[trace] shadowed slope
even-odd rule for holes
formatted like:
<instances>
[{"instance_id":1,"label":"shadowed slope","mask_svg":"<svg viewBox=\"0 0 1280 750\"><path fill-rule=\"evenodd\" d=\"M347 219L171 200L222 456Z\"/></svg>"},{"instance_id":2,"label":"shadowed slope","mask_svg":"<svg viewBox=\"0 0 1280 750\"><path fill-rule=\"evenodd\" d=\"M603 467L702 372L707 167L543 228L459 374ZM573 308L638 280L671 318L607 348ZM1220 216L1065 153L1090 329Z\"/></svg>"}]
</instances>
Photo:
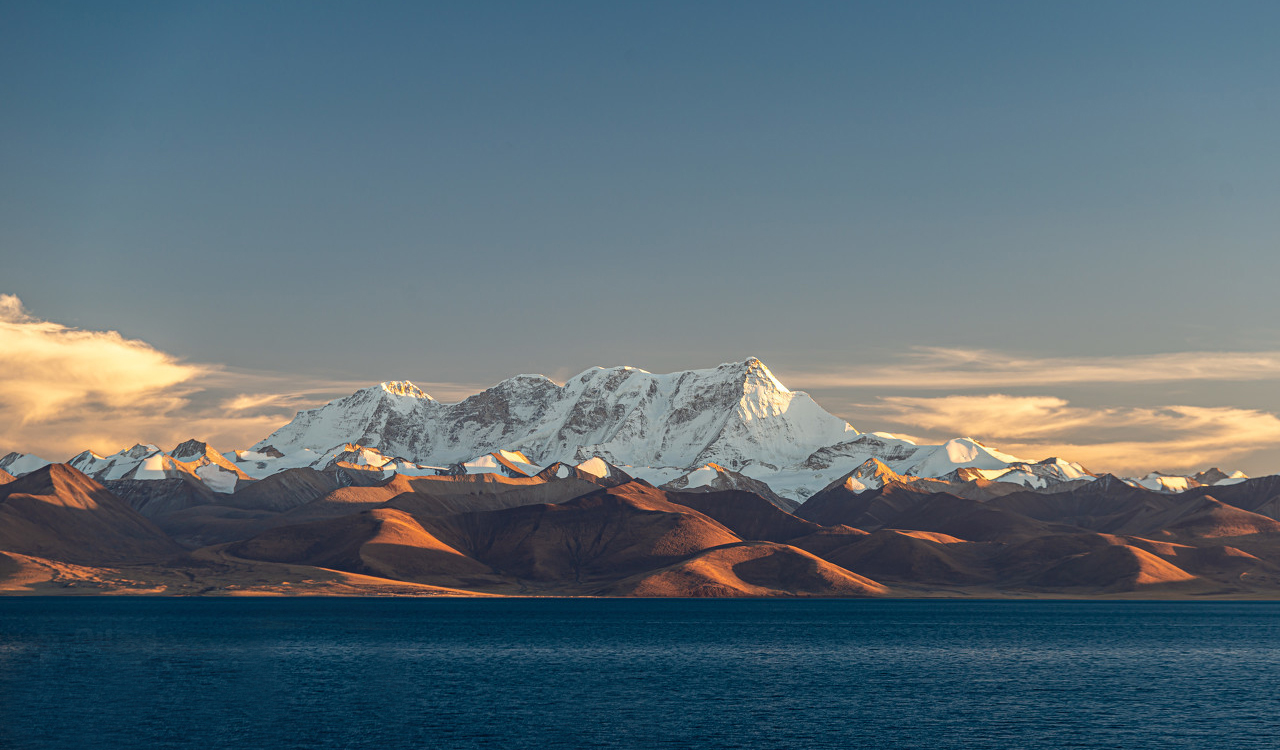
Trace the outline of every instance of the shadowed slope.
<instances>
[{"instance_id":1,"label":"shadowed slope","mask_svg":"<svg viewBox=\"0 0 1280 750\"><path fill-rule=\"evenodd\" d=\"M826 555L834 550L847 546L870 533L850 526L819 527L817 531L807 535L789 540L789 544L809 552L825 559Z\"/></svg>"},{"instance_id":2,"label":"shadowed slope","mask_svg":"<svg viewBox=\"0 0 1280 750\"><path fill-rule=\"evenodd\" d=\"M981 571L980 565L972 553L966 553L964 543L940 541L951 537L927 535L922 538L914 533L891 530L881 530L857 539L846 545L824 553L823 558L852 572L882 581L952 585L978 584L990 579Z\"/></svg>"},{"instance_id":3,"label":"shadowed slope","mask_svg":"<svg viewBox=\"0 0 1280 750\"><path fill-rule=\"evenodd\" d=\"M301 497L324 490L332 478L331 473L305 469L276 475L250 485L245 491L255 493L255 499L234 505L202 505L157 517L156 524L189 548L248 539L268 529L311 522L386 507L424 516L447 515L469 511L497 509L527 504L561 502L597 489L599 485L576 478L548 481L528 481L513 483L489 480L481 481L448 477L442 482L398 475L376 486L339 487L310 502L281 513L260 509L266 507L292 506ZM277 503L270 494L273 479L287 483L284 498Z\"/></svg>"},{"instance_id":4,"label":"shadowed slope","mask_svg":"<svg viewBox=\"0 0 1280 750\"><path fill-rule=\"evenodd\" d=\"M940 532L971 541L1009 541L1063 531L1076 531L1075 527L1044 522L1002 508L996 505L940 493L928 496L887 518L884 527L896 529Z\"/></svg>"},{"instance_id":5,"label":"shadowed slope","mask_svg":"<svg viewBox=\"0 0 1280 750\"><path fill-rule=\"evenodd\" d=\"M671 564L704 549L741 541L726 528L693 509L667 501L664 493L646 484L635 482L598 491L561 504L523 505L507 509L419 517L388 507L274 529L229 548L230 553L243 558L312 565L403 579L454 585L461 581L458 576L484 576L496 572L511 579L523 579L554 586L576 586L588 581L608 581ZM410 493L397 499L404 503L435 500ZM490 587L498 580L491 576L475 584ZM537 485L575 484L575 479Z\"/></svg>"},{"instance_id":6,"label":"shadowed slope","mask_svg":"<svg viewBox=\"0 0 1280 750\"><path fill-rule=\"evenodd\" d=\"M1107 534L1093 533L1074 533L1042 536L1010 545L1004 548L991 559L991 566L1000 573L1001 578L1006 580L1021 581L1040 573L1048 566L1095 551L1125 543L1123 538Z\"/></svg>"},{"instance_id":7,"label":"shadowed slope","mask_svg":"<svg viewBox=\"0 0 1280 750\"><path fill-rule=\"evenodd\" d=\"M515 508L422 520L423 524L445 542L505 574L535 581L577 583L593 580L612 580L672 563L707 548L740 541L729 529L695 510L669 502L663 492L639 481L597 491L558 505L528 505Z\"/></svg>"},{"instance_id":8,"label":"shadowed slope","mask_svg":"<svg viewBox=\"0 0 1280 750\"><path fill-rule=\"evenodd\" d=\"M866 530L874 530L888 525L901 514L925 501L930 495L917 492L913 490L890 486L881 489L855 492L837 488L837 491L825 491L810 498L794 512L797 517L825 526L844 525Z\"/></svg>"},{"instance_id":9,"label":"shadowed slope","mask_svg":"<svg viewBox=\"0 0 1280 750\"><path fill-rule=\"evenodd\" d=\"M1280 583L1280 567L1234 546L1224 545L1197 546L1145 539L1140 537L1124 537L1126 543L1157 555L1193 575L1214 578L1225 581L1245 581L1250 584Z\"/></svg>"},{"instance_id":10,"label":"shadowed slope","mask_svg":"<svg viewBox=\"0 0 1280 750\"><path fill-rule=\"evenodd\" d=\"M1235 484L1227 485L1198 487L1183 494L1188 497L1210 495L1222 502L1244 510L1265 515L1280 521L1280 475L1270 475L1246 480Z\"/></svg>"},{"instance_id":11,"label":"shadowed slope","mask_svg":"<svg viewBox=\"0 0 1280 750\"><path fill-rule=\"evenodd\" d=\"M310 565L401 580L454 582L456 576L474 576L492 573L488 567L466 556L436 538L409 515L397 510L379 509L342 517L270 530L252 539L232 545L228 551L237 557L274 562Z\"/></svg>"},{"instance_id":12,"label":"shadowed slope","mask_svg":"<svg viewBox=\"0 0 1280 750\"><path fill-rule=\"evenodd\" d=\"M1177 502L1169 495L1131 486L1107 474L1100 479L1064 493L1044 493L1022 492L992 500L990 505L1042 521L1076 526L1086 530L1108 533L1122 533L1123 529L1143 528L1146 520L1162 514Z\"/></svg>"},{"instance_id":13,"label":"shadowed slope","mask_svg":"<svg viewBox=\"0 0 1280 750\"><path fill-rule=\"evenodd\" d=\"M798 507L799 502L777 495L768 484L714 463L710 463L693 473L679 477L660 486L662 489L685 493L701 493L730 491L734 490L756 494L785 512L791 513ZM701 480L708 483L698 486L690 487L690 478L700 474L704 475ZM707 473L712 477L709 481L704 478Z\"/></svg>"},{"instance_id":14,"label":"shadowed slope","mask_svg":"<svg viewBox=\"0 0 1280 750\"><path fill-rule=\"evenodd\" d=\"M496 510L535 504L555 504L564 502L601 489L598 484L575 478L568 478L508 488L503 491L473 494L469 493L437 493L435 487L420 488L415 492L401 494L387 502L384 507L395 508L409 512L417 516L437 516L479 511Z\"/></svg>"},{"instance_id":15,"label":"shadowed slope","mask_svg":"<svg viewBox=\"0 0 1280 750\"><path fill-rule=\"evenodd\" d=\"M698 511L722 524L742 539L782 542L817 532L823 527L808 521L801 519L782 509L769 500L754 493L740 490L699 492L667 492L667 500Z\"/></svg>"},{"instance_id":16,"label":"shadowed slope","mask_svg":"<svg viewBox=\"0 0 1280 750\"><path fill-rule=\"evenodd\" d=\"M1028 584L1035 587L1068 589L1077 588L1115 592L1132 591L1146 587L1190 582L1197 579L1189 573L1147 551L1128 545L1110 545L1061 561L1028 580Z\"/></svg>"},{"instance_id":17,"label":"shadowed slope","mask_svg":"<svg viewBox=\"0 0 1280 750\"><path fill-rule=\"evenodd\" d=\"M153 520L165 515L198 506L221 503L228 496L213 492L204 483L189 475L179 473L175 476L158 479L139 480L135 479L105 480L101 482L103 486L145 517Z\"/></svg>"},{"instance_id":18,"label":"shadowed slope","mask_svg":"<svg viewBox=\"0 0 1280 750\"><path fill-rule=\"evenodd\" d=\"M598 593L606 595L669 597L783 596L869 596L886 594L889 590L881 584L850 572L797 548L768 542L741 542L699 552L690 558L658 570L639 574L607 587Z\"/></svg>"},{"instance_id":19,"label":"shadowed slope","mask_svg":"<svg viewBox=\"0 0 1280 750\"><path fill-rule=\"evenodd\" d=\"M96 482L67 464L51 464L0 486L0 549L28 555L87 565L163 560L179 556L183 551L158 528Z\"/></svg>"},{"instance_id":20,"label":"shadowed slope","mask_svg":"<svg viewBox=\"0 0 1280 750\"><path fill-rule=\"evenodd\" d=\"M192 550L211 545L244 540L275 526L279 514L268 511L252 510L216 505L208 505L190 508L156 518L154 522L169 536L184 547Z\"/></svg>"},{"instance_id":21,"label":"shadowed slope","mask_svg":"<svg viewBox=\"0 0 1280 750\"><path fill-rule=\"evenodd\" d=\"M251 483L238 487L235 493L222 500L222 504L245 509L283 512L316 500L339 488L337 472L324 472L309 468L294 468L270 475Z\"/></svg>"},{"instance_id":22,"label":"shadowed slope","mask_svg":"<svg viewBox=\"0 0 1280 750\"><path fill-rule=\"evenodd\" d=\"M1165 512L1126 526L1125 532L1147 536L1156 535L1197 538L1232 537L1280 532L1280 521L1228 505L1208 495L1189 499L1179 503Z\"/></svg>"},{"instance_id":23,"label":"shadowed slope","mask_svg":"<svg viewBox=\"0 0 1280 750\"><path fill-rule=\"evenodd\" d=\"M502 507L535 502L558 501L597 490L601 485L576 476L551 481L533 477L511 478L492 473L462 475L413 477L397 474L377 485L364 487L341 487L318 499L293 509L281 517L281 522L292 523L335 517L378 507L398 497L408 510L411 502L406 496L421 495L437 499L434 513ZM513 495L509 502L494 501L499 494L528 492L528 500L518 501L520 494ZM552 485L557 489L545 489L545 485Z\"/></svg>"}]
</instances>

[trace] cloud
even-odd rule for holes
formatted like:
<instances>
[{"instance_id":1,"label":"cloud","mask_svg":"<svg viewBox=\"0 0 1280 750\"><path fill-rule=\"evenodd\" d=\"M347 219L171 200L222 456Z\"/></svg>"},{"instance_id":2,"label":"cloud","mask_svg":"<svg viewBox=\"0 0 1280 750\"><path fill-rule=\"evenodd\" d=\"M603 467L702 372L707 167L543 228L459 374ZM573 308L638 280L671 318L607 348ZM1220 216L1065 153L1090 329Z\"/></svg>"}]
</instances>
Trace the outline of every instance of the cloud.
<instances>
[{"instance_id":1,"label":"cloud","mask_svg":"<svg viewBox=\"0 0 1280 750\"><path fill-rule=\"evenodd\" d=\"M222 409L231 413L258 412L272 412L287 413L290 417L299 410L309 408L373 385L370 381L308 377L276 372L233 368L221 368L200 378L201 387L212 393L225 394L219 403ZM473 383L412 381L420 388L437 400L447 403L462 400L489 386Z\"/></svg>"},{"instance_id":2,"label":"cloud","mask_svg":"<svg viewBox=\"0 0 1280 750\"><path fill-rule=\"evenodd\" d=\"M109 454L140 441L169 447L194 436L220 448L245 447L283 425L300 409L311 408L369 386L370 382L297 376L185 362L142 341L127 339L113 331L88 331L38 319L27 313L18 297L0 293L0 455L9 450L35 453L51 460L63 460L85 449ZM474 385L457 383L419 384L439 400L461 399L481 389Z\"/></svg>"},{"instance_id":3,"label":"cloud","mask_svg":"<svg viewBox=\"0 0 1280 750\"><path fill-rule=\"evenodd\" d=\"M1064 399L1048 396L1016 396L988 394L938 397L889 397L857 408L889 421L924 430L931 442L961 435L971 436L1001 450L1033 460L1055 455L1082 463L1095 472L1144 473L1152 470L1187 471L1230 462L1280 443L1280 417L1264 411L1232 407L1168 406L1156 408L1112 407L1091 408L1074 406Z\"/></svg>"},{"instance_id":4,"label":"cloud","mask_svg":"<svg viewBox=\"0 0 1280 750\"><path fill-rule=\"evenodd\" d=\"M18 450L60 461L86 448L107 454L141 441L169 447L194 436L223 449L248 446L290 420L294 413L352 393L371 382L232 368L189 362L113 331L86 331L32 317L15 295L0 294L0 452ZM854 423L911 435L918 442L934 442L965 434L1030 460L1056 455L1081 462L1095 471L1142 473L1153 469L1179 471L1226 463L1280 445L1280 417L1264 411L1231 407L1170 406L1155 408L1077 406L1055 396L1017 396L989 393L938 397L891 396L857 406ZM839 375L810 374L788 377L803 387L874 387L902 389L963 389L1091 382L1127 383L1184 380L1258 380L1280 376L1280 353L1201 353L1092 358L1020 358L987 350L919 349L899 365L852 368ZM440 401L457 401L482 389L477 383L417 383Z\"/></svg>"},{"instance_id":5,"label":"cloud","mask_svg":"<svg viewBox=\"0 0 1280 750\"><path fill-rule=\"evenodd\" d=\"M835 372L790 373L787 380L802 388L848 388L869 387L926 390L953 390L1052 386L1057 385L1107 383L1111 384L1204 381L1251 381L1280 379L1280 352L1194 352L1098 357L1024 357L988 349L915 347L896 364L856 366Z\"/></svg>"},{"instance_id":6,"label":"cloud","mask_svg":"<svg viewBox=\"0 0 1280 750\"><path fill-rule=\"evenodd\" d=\"M15 295L0 295L0 350L4 356L4 366L0 373L0 418L7 429L67 417L88 409L125 410L145 405L149 408L171 408L182 402L181 386L205 372L204 367L184 363L142 342L126 339L114 331L85 331L31 318Z\"/></svg>"}]
</instances>

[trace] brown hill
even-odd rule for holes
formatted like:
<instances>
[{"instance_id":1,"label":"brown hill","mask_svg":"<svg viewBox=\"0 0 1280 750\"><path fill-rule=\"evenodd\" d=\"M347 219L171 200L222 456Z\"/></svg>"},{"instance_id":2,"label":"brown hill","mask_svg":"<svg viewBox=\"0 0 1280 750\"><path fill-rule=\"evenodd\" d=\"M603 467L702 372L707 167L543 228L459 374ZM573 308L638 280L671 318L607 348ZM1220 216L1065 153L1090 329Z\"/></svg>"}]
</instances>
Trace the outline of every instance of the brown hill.
<instances>
[{"instance_id":1,"label":"brown hill","mask_svg":"<svg viewBox=\"0 0 1280 750\"><path fill-rule=\"evenodd\" d=\"M345 486L339 487L316 499L288 510L281 517L281 523L301 523L328 518L334 518L376 508L399 495L414 492L414 478L399 474L371 486Z\"/></svg>"},{"instance_id":2,"label":"brown hill","mask_svg":"<svg viewBox=\"0 0 1280 750\"><path fill-rule=\"evenodd\" d=\"M768 542L739 542L703 551L687 559L655 571L641 573L604 588L598 593L611 596L668 597L787 596L871 596L887 594L889 590L881 584L850 572L797 548Z\"/></svg>"},{"instance_id":3,"label":"brown hill","mask_svg":"<svg viewBox=\"0 0 1280 750\"><path fill-rule=\"evenodd\" d=\"M882 530L856 539L849 544L823 554L824 559L860 575L882 581L953 585L978 584L988 580L976 558L966 551L966 545L918 537L909 532Z\"/></svg>"},{"instance_id":4,"label":"brown hill","mask_svg":"<svg viewBox=\"0 0 1280 750\"><path fill-rule=\"evenodd\" d=\"M597 580L613 580L674 563L704 549L742 540L721 524L688 507L669 502L664 493L643 482L636 481L600 490L560 504L525 505L509 509L419 520L442 541L506 575L534 581L574 584Z\"/></svg>"},{"instance_id":5,"label":"brown hill","mask_svg":"<svg viewBox=\"0 0 1280 750\"><path fill-rule=\"evenodd\" d=\"M192 550L211 545L245 540L277 525L280 514L269 511L245 509L219 505L205 505L193 507L158 517L153 521L157 526L183 547Z\"/></svg>"},{"instance_id":6,"label":"brown hill","mask_svg":"<svg viewBox=\"0 0 1280 750\"><path fill-rule=\"evenodd\" d=\"M397 495L384 505L406 511L418 516L438 516L477 511L496 510L532 504L555 504L567 501L600 489L599 485L577 478L569 478L517 486L505 487L498 491L482 492L447 492L438 492L439 486L416 487L416 491Z\"/></svg>"},{"instance_id":7,"label":"brown hill","mask_svg":"<svg viewBox=\"0 0 1280 750\"><path fill-rule=\"evenodd\" d=\"M1145 539L1138 537L1124 537L1127 543L1155 554L1193 575L1226 581L1237 582L1246 577L1253 583L1262 579L1277 579L1280 575L1280 567L1236 547L1227 545L1197 546Z\"/></svg>"},{"instance_id":8,"label":"brown hill","mask_svg":"<svg viewBox=\"0 0 1280 750\"><path fill-rule=\"evenodd\" d=\"M388 509L376 509L338 518L273 529L249 540L232 545L227 552L240 558L264 561L308 565L407 581L456 583L459 577L487 576L493 572L486 566L470 558L436 538L405 512Z\"/></svg>"},{"instance_id":9,"label":"brown hill","mask_svg":"<svg viewBox=\"0 0 1280 750\"><path fill-rule=\"evenodd\" d=\"M104 480L99 483L145 517L154 520L164 515L197 506L218 503L220 499L228 496L213 492L202 482L190 475L179 473L163 479L145 480L132 479Z\"/></svg>"},{"instance_id":10,"label":"brown hill","mask_svg":"<svg viewBox=\"0 0 1280 750\"><path fill-rule=\"evenodd\" d=\"M1134 487L1112 477L1106 477L1066 492L1054 493L1018 492L993 500L990 505L1042 521L1074 526L1091 531L1107 533L1125 533L1126 529L1143 528L1147 520L1165 512L1177 502L1171 496Z\"/></svg>"},{"instance_id":11,"label":"brown hill","mask_svg":"<svg viewBox=\"0 0 1280 750\"><path fill-rule=\"evenodd\" d=\"M1210 495L1222 502L1244 510L1261 514L1280 520L1280 475L1270 475L1250 479L1230 485L1198 487L1183 494L1188 497Z\"/></svg>"},{"instance_id":12,"label":"brown hill","mask_svg":"<svg viewBox=\"0 0 1280 750\"><path fill-rule=\"evenodd\" d=\"M825 559L826 555L830 552L845 546L862 537L867 536L869 532L847 526L820 527L817 531L805 536L791 539L788 543Z\"/></svg>"},{"instance_id":13,"label":"brown hill","mask_svg":"<svg viewBox=\"0 0 1280 750\"><path fill-rule=\"evenodd\" d=\"M1011 541L1064 531L1074 531L1074 527L1040 521L1003 508L992 502L982 502L943 493L925 497L888 517L884 527L896 529L939 532L970 541Z\"/></svg>"},{"instance_id":14,"label":"brown hill","mask_svg":"<svg viewBox=\"0 0 1280 750\"><path fill-rule=\"evenodd\" d=\"M774 502L755 493L739 490L698 492L667 492L667 500L698 511L722 524L742 539L782 542L815 533L823 528L817 524L799 518L777 506Z\"/></svg>"},{"instance_id":15,"label":"brown hill","mask_svg":"<svg viewBox=\"0 0 1280 750\"><path fill-rule=\"evenodd\" d=\"M1208 538L1231 537L1280 532L1280 521L1223 503L1210 496L1189 498L1163 513L1143 520L1142 524L1131 524L1126 532L1146 536L1159 535L1183 538Z\"/></svg>"},{"instance_id":16,"label":"brown hill","mask_svg":"<svg viewBox=\"0 0 1280 750\"><path fill-rule=\"evenodd\" d=\"M294 523L333 517L375 508L405 495L424 495L437 499L438 512L456 512L460 510L489 509L527 503L515 501L522 495L513 495L509 502L494 502L494 495L516 492L527 492L528 502L556 502L599 489L601 485L575 476L551 481L535 477L512 478L493 473L479 474L414 477L397 474L375 485L341 487L320 498L288 511L281 522ZM540 489L546 485L554 485L556 489ZM403 499L407 509L409 500Z\"/></svg>"},{"instance_id":17,"label":"brown hill","mask_svg":"<svg viewBox=\"0 0 1280 750\"><path fill-rule=\"evenodd\" d=\"M416 478L398 475L375 486L333 487L334 473L301 469L288 471L250 484L227 499L230 504L199 505L157 517L156 524L188 548L248 539L272 528L343 516L384 507L424 516L449 515L462 512L497 509L535 503L557 503L597 489L598 485L577 478L551 481L503 482L507 479L480 481L458 477ZM298 501L318 493L322 496L297 505ZM265 509L289 507L283 514ZM227 496L216 496L214 502Z\"/></svg>"},{"instance_id":18,"label":"brown hill","mask_svg":"<svg viewBox=\"0 0 1280 750\"><path fill-rule=\"evenodd\" d=\"M324 472L309 468L293 468L237 487L236 492L222 500L221 504L248 510L261 510L283 512L323 497L341 486L336 472Z\"/></svg>"},{"instance_id":19,"label":"brown hill","mask_svg":"<svg viewBox=\"0 0 1280 750\"><path fill-rule=\"evenodd\" d=\"M689 475L684 475L662 485L661 489L687 493L721 492L735 490L753 493L765 499L778 508L788 513L792 512L798 507L799 503L776 494L768 484L727 468L715 463L708 463L701 471L714 471L714 476L710 483L694 487L689 487Z\"/></svg>"},{"instance_id":20,"label":"brown hill","mask_svg":"<svg viewBox=\"0 0 1280 750\"><path fill-rule=\"evenodd\" d=\"M663 492L639 481L597 491L560 504L540 504L448 515L411 515L403 510L385 507L307 523L278 527L227 548L230 554L247 559L317 566L391 578L446 585L473 585L488 589L505 582L492 574L538 583L555 590L615 580L675 563L708 548L741 541L724 526L688 507L669 502ZM401 503L431 502L439 499L410 492L395 499ZM529 485L526 489L576 483L575 479Z\"/></svg>"},{"instance_id":21,"label":"brown hill","mask_svg":"<svg viewBox=\"0 0 1280 750\"><path fill-rule=\"evenodd\" d=\"M1125 539L1113 535L1094 533L1072 533L1047 535L1015 543L1002 549L990 559L989 564L1001 580L1012 581L1022 581L1041 573L1048 567L1072 558L1110 547L1125 544Z\"/></svg>"},{"instance_id":22,"label":"brown hill","mask_svg":"<svg viewBox=\"0 0 1280 750\"><path fill-rule=\"evenodd\" d=\"M844 524L860 528L877 527L883 523L872 519L876 507L884 504L890 496L897 496L907 502L912 502L933 492L944 491L949 487L945 482L902 477L877 459L871 458L849 473L835 480L806 500L795 512L797 516L824 525Z\"/></svg>"},{"instance_id":23,"label":"brown hill","mask_svg":"<svg viewBox=\"0 0 1280 750\"><path fill-rule=\"evenodd\" d=\"M804 503L810 507L807 513L797 513L811 520L818 520L818 514L835 512L836 508L844 508L841 518L827 521L870 527L874 524L850 515L851 510L860 506L867 512L873 512L871 508L874 498L892 496L925 496L942 493L978 501L982 501L1025 490L1022 485L985 479L977 469L960 468L941 478L932 478L898 474L881 461L871 457L854 470L834 481L812 496Z\"/></svg>"},{"instance_id":24,"label":"brown hill","mask_svg":"<svg viewBox=\"0 0 1280 750\"><path fill-rule=\"evenodd\" d=\"M1155 586L1190 582L1196 580L1194 576L1149 552L1129 545L1119 544L1107 546L1063 560L1030 579L1027 584L1034 587L1057 589L1083 588L1095 592L1125 592Z\"/></svg>"},{"instance_id":25,"label":"brown hill","mask_svg":"<svg viewBox=\"0 0 1280 750\"><path fill-rule=\"evenodd\" d=\"M184 552L157 527L95 481L68 465L54 463L0 486L0 549L27 555L86 565L165 560L179 556Z\"/></svg>"},{"instance_id":26,"label":"brown hill","mask_svg":"<svg viewBox=\"0 0 1280 750\"><path fill-rule=\"evenodd\" d=\"M1251 508L1242 508L1275 519L1280 520L1280 496L1276 496L1260 502L1256 504ZM1239 507L1243 507L1234 503L1228 503Z\"/></svg>"},{"instance_id":27,"label":"brown hill","mask_svg":"<svg viewBox=\"0 0 1280 750\"><path fill-rule=\"evenodd\" d=\"M884 530L914 538L933 542L941 544L964 544L968 543L966 540L946 534L938 532L894 529L886 529Z\"/></svg>"},{"instance_id":28,"label":"brown hill","mask_svg":"<svg viewBox=\"0 0 1280 750\"><path fill-rule=\"evenodd\" d=\"M888 486L883 489L854 492L838 488L820 493L810 498L795 511L795 516L826 526L844 525L866 530L875 530L890 524L893 520L906 511L926 501L932 495L896 486Z\"/></svg>"},{"instance_id":29,"label":"brown hill","mask_svg":"<svg viewBox=\"0 0 1280 750\"><path fill-rule=\"evenodd\" d=\"M15 478L13 475L2 469L0 469L0 484L5 484L14 480Z\"/></svg>"}]
</instances>

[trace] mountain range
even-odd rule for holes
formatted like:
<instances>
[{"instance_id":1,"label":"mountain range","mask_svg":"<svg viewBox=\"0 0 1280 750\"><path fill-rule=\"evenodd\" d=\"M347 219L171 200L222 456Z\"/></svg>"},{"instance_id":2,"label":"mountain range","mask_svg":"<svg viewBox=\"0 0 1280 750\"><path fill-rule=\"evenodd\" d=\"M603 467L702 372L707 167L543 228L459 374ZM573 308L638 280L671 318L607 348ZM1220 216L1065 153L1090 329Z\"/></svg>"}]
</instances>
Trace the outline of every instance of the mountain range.
<instances>
[{"instance_id":1,"label":"mountain range","mask_svg":"<svg viewBox=\"0 0 1280 750\"><path fill-rule=\"evenodd\" d=\"M305 412L247 449L221 452L194 438L169 450L143 443L105 457L87 450L58 465L18 452L0 458L0 589L21 592L540 594L640 595L1013 596L1074 595L1270 596L1280 589L1280 477L1249 478L1212 469L1192 476L1100 477L1063 458L1025 461L966 437L926 446L884 433L861 433L802 393L789 390L757 358L709 369L659 375L628 367L589 370L560 385L536 374L516 376L458 403L443 404L406 381L385 382Z\"/></svg>"}]
</instances>

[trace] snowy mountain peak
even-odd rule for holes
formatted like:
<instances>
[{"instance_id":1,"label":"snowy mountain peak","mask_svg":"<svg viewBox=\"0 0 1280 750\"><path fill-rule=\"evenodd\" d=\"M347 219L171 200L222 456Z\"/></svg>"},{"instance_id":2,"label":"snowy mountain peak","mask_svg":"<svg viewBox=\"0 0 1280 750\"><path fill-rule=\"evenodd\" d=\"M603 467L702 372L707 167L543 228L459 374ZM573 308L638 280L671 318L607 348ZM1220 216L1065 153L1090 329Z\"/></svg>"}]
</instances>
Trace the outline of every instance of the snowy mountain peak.
<instances>
[{"instance_id":1,"label":"snowy mountain peak","mask_svg":"<svg viewBox=\"0 0 1280 750\"><path fill-rule=\"evenodd\" d=\"M179 461L190 461L197 460L206 456L210 453L210 449L206 443L197 439L189 439L176 446L168 455Z\"/></svg>"},{"instance_id":2,"label":"snowy mountain peak","mask_svg":"<svg viewBox=\"0 0 1280 750\"><path fill-rule=\"evenodd\" d=\"M779 391L783 393L792 393L773 374L767 366L760 360L754 356L748 358L740 364L744 371L744 385L760 387ZM738 366L736 362L733 366Z\"/></svg>"},{"instance_id":3,"label":"snowy mountain peak","mask_svg":"<svg viewBox=\"0 0 1280 750\"><path fill-rule=\"evenodd\" d=\"M390 394L403 397L410 397L420 399L434 400L431 396L411 382L407 381L390 381L381 383L379 387L383 391Z\"/></svg>"},{"instance_id":4,"label":"snowy mountain peak","mask_svg":"<svg viewBox=\"0 0 1280 750\"><path fill-rule=\"evenodd\" d=\"M300 412L292 422L256 444L255 451L269 444L287 454L302 450L322 450L347 442L356 442L408 460L435 465L451 465L501 449L520 450L541 466L557 461L576 463L598 456L616 465L694 468L713 461L735 471L752 463L775 467L803 461L814 450L859 434L841 419L822 410L807 394L786 389L759 359L753 358L708 369L656 375L634 367L592 368L569 379L562 387L540 375L518 375L452 405L425 398L373 398L364 390L312 410ZM390 392L393 384L383 384L381 391Z\"/></svg>"},{"instance_id":5,"label":"snowy mountain peak","mask_svg":"<svg viewBox=\"0 0 1280 750\"><path fill-rule=\"evenodd\" d=\"M887 482L900 478L889 466L872 456L843 478L843 485L848 491L860 492L882 488Z\"/></svg>"},{"instance_id":6,"label":"snowy mountain peak","mask_svg":"<svg viewBox=\"0 0 1280 750\"><path fill-rule=\"evenodd\" d=\"M119 454L131 459L139 459L146 458L161 452L160 448L153 444L137 444Z\"/></svg>"},{"instance_id":7,"label":"snowy mountain peak","mask_svg":"<svg viewBox=\"0 0 1280 750\"><path fill-rule=\"evenodd\" d=\"M13 476L18 477L52 463L35 455L16 452L11 452L0 458L0 470L6 471Z\"/></svg>"}]
</instances>

